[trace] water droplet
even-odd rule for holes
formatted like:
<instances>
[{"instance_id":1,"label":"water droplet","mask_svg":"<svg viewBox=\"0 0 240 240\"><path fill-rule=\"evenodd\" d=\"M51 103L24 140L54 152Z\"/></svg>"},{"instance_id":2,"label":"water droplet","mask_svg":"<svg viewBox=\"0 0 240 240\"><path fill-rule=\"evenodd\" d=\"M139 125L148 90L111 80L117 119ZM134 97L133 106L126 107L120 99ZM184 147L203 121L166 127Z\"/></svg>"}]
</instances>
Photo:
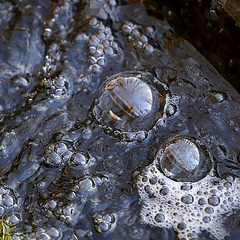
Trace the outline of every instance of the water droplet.
<instances>
[{"instance_id":1,"label":"water droplet","mask_svg":"<svg viewBox=\"0 0 240 240\"><path fill-rule=\"evenodd\" d=\"M160 152L161 156L159 162L160 168L166 176L176 181L190 182L194 182L198 181L206 176L210 172L211 168L211 161L208 153L203 152L199 146L195 144L195 141L189 139L184 137L176 137L166 143L162 154L161 150Z\"/></svg>"}]
</instances>

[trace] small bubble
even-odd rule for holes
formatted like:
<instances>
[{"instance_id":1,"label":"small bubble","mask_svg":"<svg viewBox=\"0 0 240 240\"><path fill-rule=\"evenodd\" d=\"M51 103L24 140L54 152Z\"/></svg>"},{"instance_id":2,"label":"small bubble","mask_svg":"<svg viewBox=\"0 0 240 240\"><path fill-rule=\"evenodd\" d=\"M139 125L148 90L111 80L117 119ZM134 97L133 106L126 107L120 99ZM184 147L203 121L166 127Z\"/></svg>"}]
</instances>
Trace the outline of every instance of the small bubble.
<instances>
[{"instance_id":1,"label":"small bubble","mask_svg":"<svg viewBox=\"0 0 240 240\"><path fill-rule=\"evenodd\" d=\"M208 199L208 203L213 206L217 206L220 202L220 199L216 196L212 196Z\"/></svg>"},{"instance_id":2,"label":"small bubble","mask_svg":"<svg viewBox=\"0 0 240 240\"><path fill-rule=\"evenodd\" d=\"M85 156L83 154L79 153L76 153L72 155L71 162L73 165L78 165L76 166L81 165L83 166L87 164L87 160Z\"/></svg>"},{"instance_id":3,"label":"small bubble","mask_svg":"<svg viewBox=\"0 0 240 240\"><path fill-rule=\"evenodd\" d=\"M121 29L124 33L129 35L131 33L132 29L132 27L126 24L124 24Z\"/></svg>"},{"instance_id":4,"label":"small bubble","mask_svg":"<svg viewBox=\"0 0 240 240\"><path fill-rule=\"evenodd\" d=\"M47 152L45 156L46 156L45 162L49 165L53 167L59 166L61 164L61 160L62 160L60 155L58 153L54 152Z\"/></svg>"},{"instance_id":5,"label":"small bubble","mask_svg":"<svg viewBox=\"0 0 240 240\"><path fill-rule=\"evenodd\" d=\"M113 48L109 46L105 46L104 49L104 53L108 56L112 56L114 53L113 49L111 49Z\"/></svg>"},{"instance_id":6,"label":"small bubble","mask_svg":"<svg viewBox=\"0 0 240 240\"><path fill-rule=\"evenodd\" d=\"M61 238L61 234L59 232L56 228L50 227L52 228L47 229L47 231L46 231L48 235L49 236L53 239L57 239Z\"/></svg>"},{"instance_id":7,"label":"small bubble","mask_svg":"<svg viewBox=\"0 0 240 240\"><path fill-rule=\"evenodd\" d=\"M79 188L83 190L91 190L93 186L93 184L91 180L87 178L86 179L82 179L79 183Z\"/></svg>"},{"instance_id":8,"label":"small bubble","mask_svg":"<svg viewBox=\"0 0 240 240\"><path fill-rule=\"evenodd\" d=\"M68 150L62 154L62 158L63 162L66 162L70 160L73 153L70 151Z\"/></svg>"},{"instance_id":9,"label":"small bubble","mask_svg":"<svg viewBox=\"0 0 240 240\"><path fill-rule=\"evenodd\" d=\"M62 143L57 143L55 146L55 152L56 152L61 155L67 151L68 149L66 145L67 144L65 144L61 142Z\"/></svg>"},{"instance_id":10,"label":"small bubble","mask_svg":"<svg viewBox=\"0 0 240 240\"><path fill-rule=\"evenodd\" d=\"M165 220L165 216L163 214L159 213L157 215L156 213L155 220L158 222L164 222Z\"/></svg>"},{"instance_id":11,"label":"small bubble","mask_svg":"<svg viewBox=\"0 0 240 240\"><path fill-rule=\"evenodd\" d=\"M154 51L153 46L147 43L146 42L143 46L144 53L149 54L150 54Z\"/></svg>"},{"instance_id":12,"label":"small bubble","mask_svg":"<svg viewBox=\"0 0 240 240\"><path fill-rule=\"evenodd\" d=\"M140 36L140 32L136 29L134 29L131 31L131 35L135 38L138 38Z\"/></svg>"},{"instance_id":13,"label":"small bubble","mask_svg":"<svg viewBox=\"0 0 240 240\"><path fill-rule=\"evenodd\" d=\"M199 205L201 205L201 206L206 204L207 202L205 198L200 198L198 201Z\"/></svg>"},{"instance_id":14,"label":"small bubble","mask_svg":"<svg viewBox=\"0 0 240 240\"><path fill-rule=\"evenodd\" d=\"M191 190L192 189L192 185L186 184L185 184L181 186L181 190L186 190L184 191L188 190Z\"/></svg>"},{"instance_id":15,"label":"small bubble","mask_svg":"<svg viewBox=\"0 0 240 240\"><path fill-rule=\"evenodd\" d=\"M13 207L14 202L13 198L8 194L6 193L2 195L2 202L4 207L9 208Z\"/></svg>"},{"instance_id":16,"label":"small bubble","mask_svg":"<svg viewBox=\"0 0 240 240\"><path fill-rule=\"evenodd\" d=\"M212 220L211 219L210 217L205 217L207 216L203 217L203 222L208 223Z\"/></svg>"},{"instance_id":17,"label":"small bubble","mask_svg":"<svg viewBox=\"0 0 240 240\"><path fill-rule=\"evenodd\" d=\"M150 180L149 178L149 182L154 185L155 184L158 182L158 177L157 176L153 176Z\"/></svg>"},{"instance_id":18,"label":"small bubble","mask_svg":"<svg viewBox=\"0 0 240 240\"><path fill-rule=\"evenodd\" d=\"M13 213L11 213L5 217L4 221L6 225L11 226L17 225L21 220L21 218L19 214Z\"/></svg>"},{"instance_id":19,"label":"small bubble","mask_svg":"<svg viewBox=\"0 0 240 240\"><path fill-rule=\"evenodd\" d=\"M214 212L213 208L211 207L207 207L205 210L206 213L211 214Z\"/></svg>"},{"instance_id":20,"label":"small bubble","mask_svg":"<svg viewBox=\"0 0 240 240\"><path fill-rule=\"evenodd\" d=\"M160 194L165 196L166 195L169 193L169 188L167 187L162 187L160 191Z\"/></svg>"},{"instance_id":21,"label":"small bubble","mask_svg":"<svg viewBox=\"0 0 240 240\"><path fill-rule=\"evenodd\" d=\"M35 239L40 240L50 240L51 238L48 234L44 233L42 233L36 236L38 237Z\"/></svg>"},{"instance_id":22,"label":"small bubble","mask_svg":"<svg viewBox=\"0 0 240 240\"><path fill-rule=\"evenodd\" d=\"M97 64L100 66L104 66L106 64L106 60L105 57L101 57L97 58Z\"/></svg>"},{"instance_id":23,"label":"small bubble","mask_svg":"<svg viewBox=\"0 0 240 240\"><path fill-rule=\"evenodd\" d=\"M166 109L166 113L168 117L170 117L174 115L176 113L177 109L175 105L169 104Z\"/></svg>"},{"instance_id":24,"label":"small bubble","mask_svg":"<svg viewBox=\"0 0 240 240\"><path fill-rule=\"evenodd\" d=\"M181 198L181 199L183 203L187 204L191 204L194 200L194 198L189 194L184 196Z\"/></svg>"},{"instance_id":25,"label":"small bubble","mask_svg":"<svg viewBox=\"0 0 240 240\"><path fill-rule=\"evenodd\" d=\"M74 200L76 197L76 193L74 192L72 192L68 194L68 199L70 200Z\"/></svg>"},{"instance_id":26,"label":"small bubble","mask_svg":"<svg viewBox=\"0 0 240 240\"><path fill-rule=\"evenodd\" d=\"M90 139L92 135L92 131L88 128L85 128L82 133L83 137L83 139Z\"/></svg>"},{"instance_id":27,"label":"small bubble","mask_svg":"<svg viewBox=\"0 0 240 240\"><path fill-rule=\"evenodd\" d=\"M56 208L57 206L57 202L54 200L50 200L46 202L44 206L47 210L48 209L52 210Z\"/></svg>"},{"instance_id":28,"label":"small bubble","mask_svg":"<svg viewBox=\"0 0 240 240\"><path fill-rule=\"evenodd\" d=\"M212 96L211 96L214 103L221 103L227 99L227 95L224 91L224 93L216 92L212 92Z\"/></svg>"},{"instance_id":29,"label":"small bubble","mask_svg":"<svg viewBox=\"0 0 240 240\"><path fill-rule=\"evenodd\" d=\"M180 223L179 223L177 227L179 228L177 229L183 230L187 228L187 227L186 223L182 222Z\"/></svg>"},{"instance_id":30,"label":"small bubble","mask_svg":"<svg viewBox=\"0 0 240 240\"><path fill-rule=\"evenodd\" d=\"M147 137L147 136L146 132L142 131L140 131L136 133L135 139L139 142L143 142Z\"/></svg>"}]
</instances>

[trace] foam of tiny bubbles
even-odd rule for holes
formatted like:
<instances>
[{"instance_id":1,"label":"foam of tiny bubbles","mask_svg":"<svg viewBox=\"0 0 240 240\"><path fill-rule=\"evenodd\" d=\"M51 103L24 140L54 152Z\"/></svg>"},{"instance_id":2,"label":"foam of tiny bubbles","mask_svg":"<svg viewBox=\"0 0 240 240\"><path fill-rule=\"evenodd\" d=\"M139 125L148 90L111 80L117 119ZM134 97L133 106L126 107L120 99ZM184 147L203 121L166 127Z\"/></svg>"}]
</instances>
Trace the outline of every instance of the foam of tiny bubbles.
<instances>
[{"instance_id":1,"label":"foam of tiny bubbles","mask_svg":"<svg viewBox=\"0 0 240 240\"><path fill-rule=\"evenodd\" d=\"M137 183L140 200L142 204L141 215L143 222L152 226L169 228L173 227L176 232L177 230L179 239L186 239L197 238L197 235L201 233L202 230L206 230L212 234L217 240L223 240L228 234L224 226L224 219L231 214L240 202L239 196L240 192L237 187L240 183L239 179L231 180L231 184L227 184L229 183L228 179L220 179L211 172L208 176L197 182L187 183L177 182L166 177L156 168L157 163L157 159L155 159L152 164L145 168L143 174L139 174ZM150 183L155 179L154 184ZM189 233L193 236L189 238ZM235 205L231 205L233 201Z\"/></svg>"}]
</instances>

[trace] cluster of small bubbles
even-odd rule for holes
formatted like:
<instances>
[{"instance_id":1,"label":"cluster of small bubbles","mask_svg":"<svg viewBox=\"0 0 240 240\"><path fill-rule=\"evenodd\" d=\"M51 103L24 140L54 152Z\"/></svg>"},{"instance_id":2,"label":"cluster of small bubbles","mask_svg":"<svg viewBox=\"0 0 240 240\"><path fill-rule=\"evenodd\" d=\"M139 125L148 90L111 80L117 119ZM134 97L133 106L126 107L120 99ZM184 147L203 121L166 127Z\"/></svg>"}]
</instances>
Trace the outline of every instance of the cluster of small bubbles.
<instances>
[{"instance_id":1,"label":"cluster of small bubbles","mask_svg":"<svg viewBox=\"0 0 240 240\"><path fill-rule=\"evenodd\" d=\"M17 136L14 130L10 130L12 131L7 131L2 134L0 140L0 157L2 158L6 158L10 157L10 156L14 151L17 147Z\"/></svg>"},{"instance_id":2,"label":"cluster of small bubbles","mask_svg":"<svg viewBox=\"0 0 240 240\"><path fill-rule=\"evenodd\" d=\"M66 165L66 164L70 159L73 153L71 150L69 150L66 144L62 142L60 142L56 144L50 144L47 148L45 153L44 158L45 163L52 167L57 167L61 165Z\"/></svg>"},{"instance_id":3,"label":"cluster of small bubbles","mask_svg":"<svg viewBox=\"0 0 240 240\"><path fill-rule=\"evenodd\" d=\"M139 131L137 132L121 132L119 136L120 136L121 141L126 142L131 142L135 141L140 143L144 141L148 136L148 132L146 131Z\"/></svg>"},{"instance_id":4,"label":"cluster of small bubbles","mask_svg":"<svg viewBox=\"0 0 240 240\"><path fill-rule=\"evenodd\" d=\"M45 23L43 33L43 37L46 42L50 42L52 45L47 46L45 59L45 63L43 68L43 72L45 76L50 77L54 73L60 70L62 66L61 62L62 54L62 49L61 51L62 46L66 45L67 41L65 40L69 33L71 33L74 27L74 18L75 14L74 11L75 5L78 1L67 0L55 7L51 14L51 15ZM54 43L52 43L52 38L54 38Z\"/></svg>"},{"instance_id":5,"label":"cluster of small bubbles","mask_svg":"<svg viewBox=\"0 0 240 240\"><path fill-rule=\"evenodd\" d=\"M124 35L127 36L127 40L133 45L133 47L142 51L146 54L152 54L154 50L153 46L149 43L148 37L144 34L142 33L143 31L140 26L136 25L131 22L127 21L121 26L121 30Z\"/></svg>"},{"instance_id":6,"label":"cluster of small bubbles","mask_svg":"<svg viewBox=\"0 0 240 240\"><path fill-rule=\"evenodd\" d=\"M103 83L101 87L98 95L93 102L91 110L94 117L104 128L104 131L109 134L117 135L124 141L135 141L142 142L148 137L147 133L156 123L160 117L164 115L165 104L168 100L168 95L166 91L166 86L161 84L161 82L156 80L152 75L144 72L124 72L113 76L112 76Z\"/></svg>"},{"instance_id":7,"label":"cluster of small bubbles","mask_svg":"<svg viewBox=\"0 0 240 240\"><path fill-rule=\"evenodd\" d=\"M43 32L43 36L47 42L52 36L56 37L57 36L60 38L65 39L68 33L72 30L74 23L74 14L73 7L74 9L74 4L70 3L70 1L64 1L63 3L56 7L54 9L52 13L52 17L48 18L48 19L45 23L45 27Z\"/></svg>"},{"instance_id":8,"label":"cluster of small bubbles","mask_svg":"<svg viewBox=\"0 0 240 240\"><path fill-rule=\"evenodd\" d=\"M10 217L13 216L11 215L15 213L11 213L15 207L16 209L17 205L18 207L17 200L16 196L12 189L7 188L3 187L0 187L0 219L3 215L4 216L6 220L6 215L9 216L11 216L5 221L10 222L11 218L14 222L14 217ZM9 215L9 210L10 212L11 214Z\"/></svg>"},{"instance_id":9,"label":"cluster of small bubbles","mask_svg":"<svg viewBox=\"0 0 240 240\"><path fill-rule=\"evenodd\" d=\"M59 98L62 96L64 96L69 93L69 87L70 83L68 79L63 75L61 75L54 78L45 78L42 80L42 84L46 89L46 93L51 95L55 98Z\"/></svg>"},{"instance_id":10,"label":"cluster of small bubbles","mask_svg":"<svg viewBox=\"0 0 240 240\"><path fill-rule=\"evenodd\" d=\"M86 42L86 44L90 53L88 60L90 64L88 68L87 67L87 72L91 73L96 74L101 72L103 67L107 64L109 57L113 57L114 56L118 53L119 49L118 45L114 40L111 29L107 26L103 26L105 25L100 21L95 18L91 18L89 22L89 25L93 28L93 32L88 35L84 33L79 34L76 39L78 41L82 41Z\"/></svg>"},{"instance_id":11,"label":"cluster of small bubbles","mask_svg":"<svg viewBox=\"0 0 240 240\"><path fill-rule=\"evenodd\" d=\"M102 234L106 233L110 231L114 228L116 219L116 217L114 213L110 213L98 212L93 215L93 220L95 228L97 232Z\"/></svg>"},{"instance_id":12,"label":"cluster of small bubbles","mask_svg":"<svg viewBox=\"0 0 240 240\"><path fill-rule=\"evenodd\" d=\"M88 154L86 154L82 152L74 152L63 142L59 142L55 144L51 144L47 146L44 156L44 160L46 164L52 167L57 167L64 166L67 164L72 167L77 169L79 168L86 167L95 163L95 158Z\"/></svg>"},{"instance_id":13,"label":"cluster of small bubbles","mask_svg":"<svg viewBox=\"0 0 240 240\"><path fill-rule=\"evenodd\" d=\"M188 239L197 238L201 231L206 230L210 232L216 239L223 240L227 234L224 225L225 216L230 214L240 203L239 196L239 188L240 180L235 178L231 175L226 175L224 179L220 179L211 172L208 171L209 175L204 175L196 181L188 180L187 174L180 181L165 173L159 168L159 159L165 154L162 150L160 158L156 157L152 163L136 176L139 195L142 203L141 218L143 223L149 224L152 226L169 228L173 227L178 234L179 239ZM190 165L184 165L184 161L179 165L180 175L183 176L182 168L186 169L191 167L196 168L204 157L199 144L194 151L195 146L191 144L197 141L187 138L190 142L189 149L196 152L190 156L196 160L189 161ZM182 158L180 153L181 149L180 147L172 149L172 154L167 157L176 163L172 168L168 167L169 172L174 172L175 167L180 163L172 158L174 154L178 159ZM183 139L176 136L175 140ZM172 139L167 142L174 142ZM171 149L170 145L166 145ZM201 170L203 165L200 165ZM208 163L205 161L204 165Z\"/></svg>"}]
</instances>

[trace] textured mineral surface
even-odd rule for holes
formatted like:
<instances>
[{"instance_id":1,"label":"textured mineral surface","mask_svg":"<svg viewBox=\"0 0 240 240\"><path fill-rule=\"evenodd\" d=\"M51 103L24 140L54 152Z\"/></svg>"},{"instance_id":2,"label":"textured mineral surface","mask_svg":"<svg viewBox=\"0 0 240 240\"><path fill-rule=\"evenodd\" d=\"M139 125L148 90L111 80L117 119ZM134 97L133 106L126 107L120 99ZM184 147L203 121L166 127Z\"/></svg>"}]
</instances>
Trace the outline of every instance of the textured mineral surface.
<instances>
[{"instance_id":1,"label":"textured mineral surface","mask_svg":"<svg viewBox=\"0 0 240 240\"><path fill-rule=\"evenodd\" d=\"M11 1L3 0L0 4L0 194L0 234L1 239L28 240L62 239L67 240L133 239L148 240L189 240L193 239L210 240L235 240L240 238L240 179L240 95L192 45L177 35L167 22L148 16L142 3L133 4L126 1L104 0L31 0Z\"/></svg>"}]
</instances>

